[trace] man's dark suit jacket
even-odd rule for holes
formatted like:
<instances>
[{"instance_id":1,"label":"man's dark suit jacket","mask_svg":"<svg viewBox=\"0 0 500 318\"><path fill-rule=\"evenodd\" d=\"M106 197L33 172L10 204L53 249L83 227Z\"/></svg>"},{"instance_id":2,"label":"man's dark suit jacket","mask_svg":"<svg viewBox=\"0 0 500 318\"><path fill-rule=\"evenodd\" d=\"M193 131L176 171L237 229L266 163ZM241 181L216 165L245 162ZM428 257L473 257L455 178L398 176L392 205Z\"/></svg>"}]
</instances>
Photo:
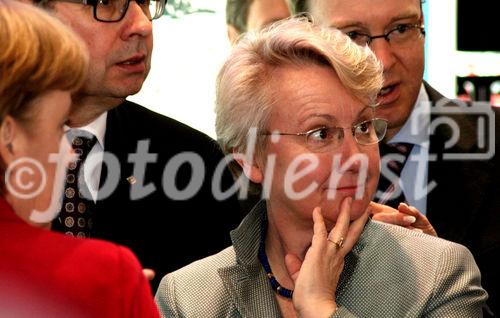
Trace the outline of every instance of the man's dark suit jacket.
<instances>
[{"instance_id":1,"label":"man's dark suit jacket","mask_svg":"<svg viewBox=\"0 0 500 318\"><path fill-rule=\"evenodd\" d=\"M193 261L215 253L230 245L229 232L239 224L244 215L239 215L240 210L236 195L224 201L217 201L211 192L212 175L223 156L216 142L207 136L185 125L167 117L158 114L126 100L124 103L108 112L104 151L114 154L119 159L121 171L118 187L108 198L102 198L102 191L93 212L93 230L92 237L108 240L127 246L136 254L144 267L154 269L157 275L152 283L154 291L163 276L167 273L186 265ZM193 198L185 200L175 200L165 195L162 179L165 167L172 158L182 152L195 152L202 158L205 164L205 177L201 188ZM140 183L131 184L129 176L139 177L138 173L134 174L133 164L128 162L128 155L136 152L139 140L150 140L149 153L158 154L156 163L147 163L144 184L153 183L157 191L139 200L131 200L130 189ZM178 171L176 181L178 190L184 189L193 176L189 164L183 164ZM233 179L227 168L222 183L227 187L233 184ZM103 164L100 186L102 187L109 171Z\"/></svg>"},{"instance_id":2,"label":"man's dark suit jacket","mask_svg":"<svg viewBox=\"0 0 500 318\"><path fill-rule=\"evenodd\" d=\"M434 134L430 135L430 154L438 154L438 161L429 161L428 182L435 181L438 185L427 197L427 217L436 230L439 237L462 244L470 249L480 269L482 277L482 285L488 292L490 297L488 303L497 315L500 308L500 292L499 265L494 261L500 254L500 177L498 169L497 153L491 160L475 160L457 161L443 160L444 144L451 136L451 132L446 125L440 125ZM455 116L451 116L460 127L460 139L452 149L446 151L450 152L471 153L485 152L478 148L477 116L462 114ZM433 105L444 98L443 96L427 84L424 85ZM500 123L497 110L495 108L495 150L498 151ZM431 119L436 118L437 114L432 114Z\"/></svg>"}]
</instances>

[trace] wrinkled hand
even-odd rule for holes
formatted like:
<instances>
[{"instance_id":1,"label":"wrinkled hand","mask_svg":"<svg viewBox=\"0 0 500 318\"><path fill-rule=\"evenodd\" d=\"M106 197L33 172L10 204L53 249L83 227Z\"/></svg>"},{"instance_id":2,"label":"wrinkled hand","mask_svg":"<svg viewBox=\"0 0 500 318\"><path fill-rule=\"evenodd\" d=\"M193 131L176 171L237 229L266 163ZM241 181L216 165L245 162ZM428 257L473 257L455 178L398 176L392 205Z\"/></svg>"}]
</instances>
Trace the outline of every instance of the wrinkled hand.
<instances>
[{"instance_id":1,"label":"wrinkled hand","mask_svg":"<svg viewBox=\"0 0 500 318\"><path fill-rule=\"evenodd\" d=\"M155 275L155 271L151 269L145 268L142 270L144 275L148 281L152 281L154 279Z\"/></svg>"},{"instance_id":2,"label":"wrinkled hand","mask_svg":"<svg viewBox=\"0 0 500 318\"><path fill-rule=\"evenodd\" d=\"M350 224L350 215L352 198L348 197L342 201L339 215L333 229L328 233L320 208L316 207L313 212L314 232L311 245L307 252L303 261L293 254L286 254L285 261L288 272L294 283L293 303L297 314L301 317L329 317L337 308L335 297L336 288L344 265L344 258L351 250L357 241L368 218L367 212ZM339 242L343 237L343 246L339 248L334 242Z\"/></svg>"},{"instance_id":3,"label":"wrinkled hand","mask_svg":"<svg viewBox=\"0 0 500 318\"><path fill-rule=\"evenodd\" d=\"M368 214L372 215L372 219L386 223L397 225L413 230L422 232L437 237L437 234L432 225L425 216L421 213L414 206L409 206L405 203L400 203L397 210L391 207L373 202L371 202L368 208Z\"/></svg>"}]
</instances>

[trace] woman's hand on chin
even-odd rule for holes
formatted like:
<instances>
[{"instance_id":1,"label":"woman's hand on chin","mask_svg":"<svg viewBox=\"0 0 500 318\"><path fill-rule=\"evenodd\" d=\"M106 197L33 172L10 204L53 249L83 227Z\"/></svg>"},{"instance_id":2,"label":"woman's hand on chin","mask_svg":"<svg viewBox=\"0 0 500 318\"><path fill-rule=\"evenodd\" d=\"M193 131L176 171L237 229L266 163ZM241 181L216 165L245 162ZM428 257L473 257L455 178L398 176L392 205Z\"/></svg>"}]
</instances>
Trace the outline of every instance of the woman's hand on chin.
<instances>
[{"instance_id":1,"label":"woman's hand on chin","mask_svg":"<svg viewBox=\"0 0 500 318\"><path fill-rule=\"evenodd\" d=\"M329 317L335 312L337 307L335 294L339 278L344 266L344 258L351 250L357 241L368 218L366 213L350 224L350 217L352 198L348 197L342 201L339 215L333 229L328 233L320 208L316 207L313 212L314 232L311 245L302 261L297 255L287 254L285 258L285 263L290 276L294 282L293 304L297 313L300 317Z\"/></svg>"}]
</instances>

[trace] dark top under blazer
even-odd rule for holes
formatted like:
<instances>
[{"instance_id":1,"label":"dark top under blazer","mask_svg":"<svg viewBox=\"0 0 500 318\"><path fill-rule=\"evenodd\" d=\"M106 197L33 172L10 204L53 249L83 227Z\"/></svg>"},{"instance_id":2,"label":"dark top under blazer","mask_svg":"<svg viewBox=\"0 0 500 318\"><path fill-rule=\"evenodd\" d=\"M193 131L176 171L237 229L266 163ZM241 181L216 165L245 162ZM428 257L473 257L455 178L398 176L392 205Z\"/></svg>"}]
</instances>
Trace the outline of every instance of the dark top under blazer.
<instances>
[{"instance_id":1,"label":"dark top under blazer","mask_svg":"<svg viewBox=\"0 0 500 318\"><path fill-rule=\"evenodd\" d=\"M498 314L500 307L500 279L498 265L493 261L500 253L500 176L498 168L498 157L496 153L492 159L484 161L480 160L454 161L442 160L444 144L450 137L450 132L444 124L430 138L430 154L438 154L438 161L429 161L428 182L435 181L438 185L427 197L427 216L437 232L439 237L462 244L469 248L474 256L482 275L482 285L489 293L488 305ZM453 150L459 152L476 153L480 151L477 144L477 117L465 114L452 117L460 128L460 138ZM433 105L444 98L441 94L425 83L426 90ZM495 117L495 150L498 151L500 123L497 109L494 109Z\"/></svg>"},{"instance_id":2,"label":"dark top under blazer","mask_svg":"<svg viewBox=\"0 0 500 318\"><path fill-rule=\"evenodd\" d=\"M155 269L156 277L152 284L154 289L164 275L193 261L214 253L230 244L229 231L239 224L243 216L238 213L240 210L237 197L233 196L224 201L217 201L212 194L211 188L212 176L218 163L222 160L223 156L218 146L214 140L190 127L131 102L127 101L108 112L104 150L117 156L121 167L121 173L117 189L106 199L100 198L93 213L94 225L92 236L125 245L134 251L144 267ZM168 197L163 190L162 181L163 172L170 159L181 152L195 152L205 161L205 177L202 187L192 199L176 201ZM130 191L133 185L126 179L134 174L133 165L127 161L129 154L136 152L139 140L150 140L149 152L158 154L156 163L147 163L144 185L153 183L157 190L140 200L131 200ZM177 175L178 189L184 189L191 178L191 171L188 165L183 165ZM233 179L227 168L222 182L227 186L232 185ZM108 169L104 164L101 176L101 187L108 173Z\"/></svg>"}]
</instances>

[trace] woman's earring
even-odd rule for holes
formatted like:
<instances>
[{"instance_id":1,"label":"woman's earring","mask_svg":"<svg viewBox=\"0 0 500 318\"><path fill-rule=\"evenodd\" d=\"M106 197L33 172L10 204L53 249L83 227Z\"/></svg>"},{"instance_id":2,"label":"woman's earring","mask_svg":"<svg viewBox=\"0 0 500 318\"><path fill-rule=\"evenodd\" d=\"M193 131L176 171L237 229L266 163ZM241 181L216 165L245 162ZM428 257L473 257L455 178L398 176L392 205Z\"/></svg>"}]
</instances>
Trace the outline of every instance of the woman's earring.
<instances>
[{"instance_id":1,"label":"woman's earring","mask_svg":"<svg viewBox=\"0 0 500 318\"><path fill-rule=\"evenodd\" d=\"M9 153L13 155L13 147L11 143L9 143L6 145L7 151L8 149Z\"/></svg>"}]
</instances>

